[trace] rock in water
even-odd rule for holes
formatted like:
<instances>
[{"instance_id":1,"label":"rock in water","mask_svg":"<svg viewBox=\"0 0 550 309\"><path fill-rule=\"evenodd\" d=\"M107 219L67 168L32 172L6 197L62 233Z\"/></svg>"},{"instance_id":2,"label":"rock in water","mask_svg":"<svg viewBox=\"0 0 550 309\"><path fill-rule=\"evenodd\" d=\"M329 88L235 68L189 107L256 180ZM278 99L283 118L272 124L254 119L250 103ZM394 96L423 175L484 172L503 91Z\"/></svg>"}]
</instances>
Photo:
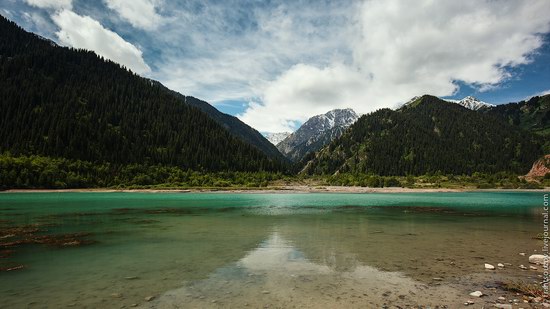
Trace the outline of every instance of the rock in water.
<instances>
[{"instance_id":1,"label":"rock in water","mask_svg":"<svg viewBox=\"0 0 550 309\"><path fill-rule=\"evenodd\" d=\"M493 265L485 263L485 269L492 270L496 269L495 268Z\"/></svg>"},{"instance_id":2,"label":"rock in water","mask_svg":"<svg viewBox=\"0 0 550 309\"><path fill-rule=\"evenodd\" d=\"M538 254L534 254L529 256L529 263L535 264L539 264L542 265L544 263L545 255Z\"/></svg>"},{"instance_id":3,"label":"rock in water","mask_svg":"<svg viewBox=\"0 0 550 309\"><path fill-rule=\"evenodd\" d=\"M507 309L511 309L513 308L512 305L508 304L495 304L494 306L497 308Z\"/></svg>"},{"instance_id":4,"label":"rock in water","mask_svg":"<svg viewBox=\"0 0 550 309\"><path fill-rule=\"evenodd\" d=\"M497 266L501 268L504 268L506 266L504 264L500 263L498 263Z\"/></svg>"},{"instance_id":5,"label":"rock in water","mask_svg":"<svg viewBox=\"0 0 550 309\"><path fill-rule=\"evenodd\" d=\"M468 295L475 297L480 297L484 294L480 291L476 291L471 293Z\"/></svg>"}]
</instances>

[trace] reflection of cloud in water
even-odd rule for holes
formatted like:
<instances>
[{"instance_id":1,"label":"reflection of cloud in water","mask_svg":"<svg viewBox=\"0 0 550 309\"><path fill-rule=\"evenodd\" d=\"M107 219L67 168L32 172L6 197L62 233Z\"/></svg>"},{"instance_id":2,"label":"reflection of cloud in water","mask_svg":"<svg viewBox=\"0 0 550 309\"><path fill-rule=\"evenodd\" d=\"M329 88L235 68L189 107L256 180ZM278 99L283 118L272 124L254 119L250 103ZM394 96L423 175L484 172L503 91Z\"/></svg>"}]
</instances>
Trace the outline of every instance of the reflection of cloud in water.
<instances>
[{"instance_id":1,"label":"reflection of cloud in water","mask_svg":"<svg viewBox=\"0 0 550 309\"><path fill-rule=\"evenodd\" d=\"M277 232L273 232L259 247L251 251L238 262L219 269L203 280L187 282L185 287L167 292L152 302L146 304L147 307L156 308L198 307L205 308L234 307L238 308L248 306L255 308L268 306L285 307L336 308L351 308L380 307L384 303L406 305L412 302L420 304L439 304L460 303L463 293L450 286L443 285L429 287L398 272L386 272L370 266L360 265L342 272L332 267L312 262L299 250Z\"/></svg>"},{"instance_id":2,"label":"reflection of cloud in water","mask_svg":"<svg viewBox=\"0 0 550 309\"><path fill-rule=\"evenodd\" d=\"M328 266L315 264L307 260L302 252L293 247L291 243L282 238L277 232L273 232L268 239L261 244L261 246L249 253L236 264L252 272L263 271L269 272L275 270L280 271L305 272L313 272L322 274L331 272Z\"/></svg>"}]
</instances>

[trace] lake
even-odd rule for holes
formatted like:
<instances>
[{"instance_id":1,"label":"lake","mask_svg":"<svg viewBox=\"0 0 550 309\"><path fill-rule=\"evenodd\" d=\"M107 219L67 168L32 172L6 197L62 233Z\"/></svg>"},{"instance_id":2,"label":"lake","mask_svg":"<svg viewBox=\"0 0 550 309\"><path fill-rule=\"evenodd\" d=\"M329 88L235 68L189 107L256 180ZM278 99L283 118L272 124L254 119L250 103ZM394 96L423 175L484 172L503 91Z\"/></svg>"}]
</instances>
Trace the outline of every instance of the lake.
<instances>
[{"instance_id":1,"label":"lake","mask_svg":"<svg viewBox=\"0 0 550 309\"><path fill-rule=\"evenodd\" d=\"M542 241L535 237L542 232L543 192L476 192L442 193L305 194L267 193L255 194L195 193L4 193L0 194L0 270L0 308L59 308L63 307L114 308L135 307L170 308L365 308L427 306L462 307L469 299L477 306L494 303L501 296L506 297L506 303L515 299L525 308L531 308L520 296L502 289L500 282L518 281L535 283L541 280L542 268L523 270L518 265L529 267L528 256L541 251ZM477 289L488 296L480 298L467 295ZM485 270L484 263L495 265L496 270Z\"/></svg>"}]
</instances>

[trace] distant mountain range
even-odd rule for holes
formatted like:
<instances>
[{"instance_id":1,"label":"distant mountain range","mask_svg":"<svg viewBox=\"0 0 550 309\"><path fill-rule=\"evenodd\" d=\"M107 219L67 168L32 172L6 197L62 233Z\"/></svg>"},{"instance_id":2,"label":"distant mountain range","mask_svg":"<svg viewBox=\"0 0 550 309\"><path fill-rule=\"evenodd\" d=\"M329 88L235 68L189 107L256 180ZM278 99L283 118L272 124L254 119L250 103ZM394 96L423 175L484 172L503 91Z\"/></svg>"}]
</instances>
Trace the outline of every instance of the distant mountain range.
<instances>
[{"instance_id":1,"label":"distant mountain range","mask_svg":"<svg viewBox=\"0 0 550 309\"><path fill-rule=\"evenodd\" d=\"M497 106L492 104L484 102L472 96L468 96L460 100L457 100L445 99L445 101L453 103L455 103L471 110L478 110L487 109Z\"/></svg>"},{"instance_id":2,"label":"distant mountain range","mask_svg":"<svg viewBox=\"0 0 550 309\"><path fill-rule=\"evenodd\" d=\"M317 151L336 138L342 135L345 130L360 117L351 109L336 109L323 114L312 117L308 120L296 131L277 144L277 147L282 154L292 161L297 162L301 160L309 153Z\"/></svg>"},{"instance_id":3,"label":"distant mountain range","mask_svg":"<svg viewBox=\"0 0 550 309\"><path fill-rule=\"evenodd\" d=\"M351 109L337 109L329 112L323 115L314 116L307 121L295 132L291 134L286 132L282 133L272 133L265 135L272 143L276 145L280 152L292 161L297 162L301 161L308 154L319 150L338 137L352 124L360 117ZM496 105L484 102L472 96L468 96L460 100L443 100L445 101L457 104L471 110L488 110ZM415 97L405 105L412 103L420 97Z\"/></svg>"},{"instance_id":4,"label":"distant mountain range","mask_svg":"<svg viewBox=\"0 0 550 309\"><path fill-rule=\"evenodd\" d=\"M266 139L274 145L277 145L291 134L293 133L289 132L281 132L279 133L268 133L264 135Z\"/></svg>"},{"instance_id":5,"label":"distant mountain range","mask_svg":"<svg viewBox=\"0 0 550 309\"><path fill-rule=\"evenodd\" d=\"M531 166L544 152L546 139L519 126L523 123L532 123L533 116L544 123L548 122L548 101L550 96L536 97L529 102L508 104L508 107L495 107L471 110L435 97L426 95L409 102L397 110L383 109L363 116L342 135L316 153L303 167L302 173L311 174L329 174L345 172L356 173L369 173L383 175L419 175L429 173L470 174L477 172L493 173L506 172L525 174ZM522 114L521 110L532 105L532 113ZM519 119L517 125L509 119Z\"/></svg>"},{"instance_id":6,"label":"distant mountain range","mask_svg":"<svg viewBox=\"0 0 550 309\"><path fill-rule=\"evenodd\" d=\"M472 96L466 96L466 97L460 100L449 99L445 99L439 98L442 100L448 102L457 104L462 106L471 110L479 110L488 109L497 106L486 102L484 102ZM405 106L414 102L418 99L422 97L423 96L416 96L411 99L411 100L404 104Z\"/></svg>"}]
</instances>

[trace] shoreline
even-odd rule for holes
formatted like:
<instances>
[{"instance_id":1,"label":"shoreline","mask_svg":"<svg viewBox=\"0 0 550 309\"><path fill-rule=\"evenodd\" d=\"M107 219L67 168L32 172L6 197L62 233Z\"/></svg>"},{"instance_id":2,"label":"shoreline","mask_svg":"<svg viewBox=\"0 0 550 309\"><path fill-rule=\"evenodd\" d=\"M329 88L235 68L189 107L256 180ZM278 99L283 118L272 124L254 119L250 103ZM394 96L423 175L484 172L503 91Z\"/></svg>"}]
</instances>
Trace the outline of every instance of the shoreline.
<instances>
[{"instance_id":1,"label":"shoreline","mask_svg":"<svg viewBox=\"0 0 550 309\"><path fill-rule=\"evenodd\" d=\"M385 187L379 188L344 186L312 186L298 185L296 186L284 186L268 187L260 189L258 188L236 188L232 189L218 188L160 189L122 189L100 188L62 189L11 189L0 191L0 193L77 193L88 193L92 192L101 193L218 193L222 194L237 193L259 194L266 193L270 194L275 193L441 193L464 192L546 192L550 191L549 186L542 189L488 189L466 188L419 188Z\"/></svg>"}]
</instances>

